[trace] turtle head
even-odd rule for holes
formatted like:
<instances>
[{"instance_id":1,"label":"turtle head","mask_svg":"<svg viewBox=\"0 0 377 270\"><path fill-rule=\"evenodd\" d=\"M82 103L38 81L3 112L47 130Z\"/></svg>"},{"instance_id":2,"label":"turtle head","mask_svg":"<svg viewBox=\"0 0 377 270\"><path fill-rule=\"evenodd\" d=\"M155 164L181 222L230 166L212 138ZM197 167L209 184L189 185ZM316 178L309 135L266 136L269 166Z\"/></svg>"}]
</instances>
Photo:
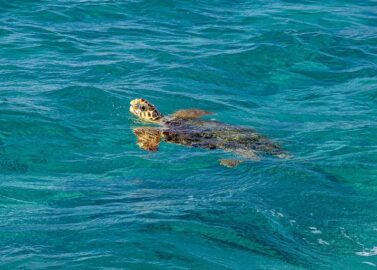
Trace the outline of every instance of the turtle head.
<instances>
[{"instance_id":1,"label":"turtle head","mask_svg":"<svg viewBox=\"0 0 377 270\"><path fill-rule=\"evenodd\" d=\"M142 99L135 99L130 102L130 112L139 118L145 121L152 122L158 122L163 116L156 108L153 104L146 100L141 98Z\"/></svg>"}]
</instances>

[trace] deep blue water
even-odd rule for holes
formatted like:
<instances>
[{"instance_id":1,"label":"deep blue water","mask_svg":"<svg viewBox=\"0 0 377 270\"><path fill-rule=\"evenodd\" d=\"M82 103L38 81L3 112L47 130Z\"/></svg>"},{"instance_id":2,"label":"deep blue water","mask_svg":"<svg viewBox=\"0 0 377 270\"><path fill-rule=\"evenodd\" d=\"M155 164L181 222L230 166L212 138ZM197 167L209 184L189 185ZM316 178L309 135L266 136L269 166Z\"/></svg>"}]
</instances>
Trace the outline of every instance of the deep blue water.
<instances>
[{"instance_id":1,"label":"deep blue water","mask_svg":"<svg viewBox=\"0 0 377 270\"><path fill-rule=\"evenodd\" d=\"M0 269L377 269L377 1L354 1L159 1L51 1L1 0L0 9ZM233 169L220 166L218 160L232 155L218 151L209 151L162 143L158 153L147 153L137 147L132 128L142 125L129 114L129 100L139 97L147 98L166 114L185 108L199 108L217 113L212 118L224 122L253 128L283 145L295 158L282 160L267 157L258 162L248 161Z\"/></svg>"}]
</instances>

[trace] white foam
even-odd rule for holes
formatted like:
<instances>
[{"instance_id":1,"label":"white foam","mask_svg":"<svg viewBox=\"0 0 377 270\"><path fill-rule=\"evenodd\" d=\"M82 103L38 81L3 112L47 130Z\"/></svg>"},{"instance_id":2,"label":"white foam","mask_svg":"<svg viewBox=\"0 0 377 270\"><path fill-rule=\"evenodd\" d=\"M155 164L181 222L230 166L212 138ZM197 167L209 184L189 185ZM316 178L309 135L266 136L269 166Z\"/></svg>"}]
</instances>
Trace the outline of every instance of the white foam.
<instances>
[{"instance_id":1,"label":"white foam","mask_svg":"<svg viewBox=\"0 0 377 270\"><path fill-rule=\"evenodd\" d=\"M360 252L356 252L356 255L369 257L370 256L376 256L377 254L377 246L373 247L372 249L368 249Z\"/></svg>"},{"instance_id":2,"label":"white foam","mask_svg":"<svg viewBox=\"0 0 377 270\"><path fill-rule=\"evenodd\" d=\"M363 263L374 267L376 267L377 265L371 262L365 261L361 262Z\"/></svg>"},{"instance_id":3,"label":"white foam","mask_svg":"<svg viewBox=\"0 0 377 270\"><path fill-rule=\"evenodd\" d=\"M319 244L324 245L329 245L331 244L326 241L320 238L319 237L318 242Z\"/></svg>"},{"instance_id":4,"label":"white foam","mask_svg":"<svg viewBox=\"0 0 377 270\"><path fill-rule=\"evenodd\" d=\"M315 227L309 227L309 228L311 231L311 233L316 234L322 234L322 232Z\"/></svg>"}]
</instances>

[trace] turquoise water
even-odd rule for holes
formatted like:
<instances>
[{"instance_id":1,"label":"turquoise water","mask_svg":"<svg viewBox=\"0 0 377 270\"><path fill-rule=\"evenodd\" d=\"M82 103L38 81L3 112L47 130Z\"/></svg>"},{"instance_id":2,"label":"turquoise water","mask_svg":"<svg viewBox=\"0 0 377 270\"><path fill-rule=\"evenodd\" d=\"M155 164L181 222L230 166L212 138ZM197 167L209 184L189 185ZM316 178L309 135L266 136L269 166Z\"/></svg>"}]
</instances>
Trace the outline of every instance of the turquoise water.
<instances>
[{"instance_id":1,"label":"turquoise water","mask_svg":"<svg viewBox=\"0 0 377 270\"><path fill-rule=\"evenodd\" d=\"M51 1L2 0L0 7L0 269L377 269L377 1L268 1ZM245 162L233 170L219 166L218 159L232 156L218 151L209 151L162 143L159 153L145 153L137 147L131 129L141 124L128 113L129 101L137 97L147 98L167 114L182 108L199 108L214 112L216 120L254 128L281 143L295 158L288 160L266 158L258 162Z\"/></svg>"}]
</instances>

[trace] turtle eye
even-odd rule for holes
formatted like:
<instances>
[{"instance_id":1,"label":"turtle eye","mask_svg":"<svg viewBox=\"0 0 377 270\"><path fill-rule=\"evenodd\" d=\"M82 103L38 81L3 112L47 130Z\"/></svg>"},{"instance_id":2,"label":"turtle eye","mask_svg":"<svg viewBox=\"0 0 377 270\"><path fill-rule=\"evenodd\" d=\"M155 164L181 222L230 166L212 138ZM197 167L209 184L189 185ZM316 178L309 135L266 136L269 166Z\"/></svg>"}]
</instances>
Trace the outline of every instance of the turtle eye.
<instances>
[{"instance_id":1,"label":"turtle eye","mask_svg":"<svg viewBox=\"0 0 377 270\"><path fill-rule=\"evenodd\" d=\"M145 111L146 107L145 109L145 106L141 106L141 110L144 111Z\"/></svg>"}]
</instances>

